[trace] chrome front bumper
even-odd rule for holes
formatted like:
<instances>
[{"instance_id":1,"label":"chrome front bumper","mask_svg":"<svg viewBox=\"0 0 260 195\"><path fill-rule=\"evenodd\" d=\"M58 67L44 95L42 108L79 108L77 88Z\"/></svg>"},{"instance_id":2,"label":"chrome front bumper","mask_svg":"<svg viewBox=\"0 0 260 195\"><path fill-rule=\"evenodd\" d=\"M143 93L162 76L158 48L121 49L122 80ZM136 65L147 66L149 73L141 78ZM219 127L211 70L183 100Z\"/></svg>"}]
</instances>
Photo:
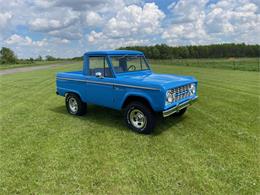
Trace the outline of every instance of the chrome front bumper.
<instances>
[{"instance_id":1,"label":"chrome front bumper","mask_svg":"<svg viewBox=\"0 0 260 195\"><path fill-rule=\"evenodd\" d=\"M178 104L175 106L169 109L162 112L163 113L163 117L167 117L175 113L176 112L180 111L180 110L189 106L195 102L196 100L197 102L198 96L194 97L194 98L184 102L180 104Z\"/></svg>"}]
</instances>

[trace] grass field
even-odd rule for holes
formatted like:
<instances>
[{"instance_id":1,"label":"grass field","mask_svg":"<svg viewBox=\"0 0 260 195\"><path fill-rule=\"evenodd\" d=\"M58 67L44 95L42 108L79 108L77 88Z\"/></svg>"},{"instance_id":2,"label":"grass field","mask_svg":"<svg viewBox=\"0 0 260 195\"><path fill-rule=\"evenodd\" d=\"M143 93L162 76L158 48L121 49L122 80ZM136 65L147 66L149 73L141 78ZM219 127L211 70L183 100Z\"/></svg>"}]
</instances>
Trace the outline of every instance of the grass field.
<instances>
[{"instance_id":1,"label":"grass field","mask_svg":"<svg viewBox=\"0 0 260 195\"><path fill-rule=\"evenodd\" d=\"M226 69L234 70L253 71L260 71L260 58L230 58L226 59L222 58L223 59L183 59L161 60L152 60L154 59L149 60L152 64L163 65L188 66L195 67L211 68ZM0 65L0 70L13 68L22 67L35 66L42 65L46 65L58 63L64 63L64 61L44 61L40 62L35 62L31 64L14 64ZM75 63L79 63L81 62L77 62Z\"/></svg>"},{"instance_id":2,"label":"grass field","mask_svg":"<svg viewBox=\"0 0 260 195\"><path fill-rule=\"evenodd\" d=\"M36 66L46 65L55 64L62 63L65 61L59 60L61 61L56 60L58 61L36 61L33 63L26 64L26 63L10 64L0 64L0 70L10 69L15 68L25 67Z\"/></svg>"},{"instance_id":3,"label":"grass field","mask_svg":"<svg viewBox=\"0 0 260 195\"><path fill-rule=\"evenodd\" d=\"M199 67L208 68L228 69L232 70L253 71L260 71L260 58L224 58L220 59L182 59L162 60L151 60L151 63L156 64L183 66Z\"/></svg>"},{"instance_id":4,"label":"grass field","mask_svg":"<svg viewBox=\"0 0 260 195\"><path fill-rule=\"evenodd\" d=\"M59 194L63 193L90 194L254 194L260 193L259 180L259 159L260 99L260 74L256 72L238 71L192 67L184 67L168 65L153 66L154 71L162 73L172 73L195 76L199 81L199 101L191 107L181 119L168 118L159 120L154 134L148 136L136 134L127 129L120 112L90 105L87 115L82 117L74 117L68 114L65 108L63 98L55 95L55 72L60 71L80 69L80 65L75 64L51 69L0 76L1 90L0 102L1 106L0 157L0 194Z\"/></svg>"}]
</instances>

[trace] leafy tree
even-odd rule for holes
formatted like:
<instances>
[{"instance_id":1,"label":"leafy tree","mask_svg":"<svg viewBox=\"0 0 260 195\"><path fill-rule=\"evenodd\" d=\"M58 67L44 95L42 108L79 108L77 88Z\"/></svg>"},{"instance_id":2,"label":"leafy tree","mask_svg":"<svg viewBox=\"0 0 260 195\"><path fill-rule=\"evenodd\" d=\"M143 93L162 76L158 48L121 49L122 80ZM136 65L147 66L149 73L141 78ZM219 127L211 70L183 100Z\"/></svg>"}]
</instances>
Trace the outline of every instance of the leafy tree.
<instances>
[{"instance_id":1,"label":"leafy tree","mask_svg":"<svg viewBox=\"0 0 260 195\"><path fill-rule=\"evenodd\" d=\"M18 62L17 61L17 58L15 54L11 49L5 47L1 47L3 48L0 51L0 63L2 64L11 63L9 64L14 63Z\"/></svg>"},{"instance_id":2,"label":"leafy tree","mask_svg":"<svg viewBox=\"0 0 260 195\"><path fill-rule=\"evenodd\" d=\"M35 59L38 61L42 61L42 56L40 55Z\"/></svg>"},{"instance_id":3,"label":"leafy tree","mask_svg":"<svg viewBox=\"0 0 260 195\"><path fill-rule=\"evenodd\" d=\"M56 60L56 58L52 56L48 55L46 57L47 62L48 61L52 61Z\"/></svg>"},{"instance_id":4,"label":"leafy tree","mask_svg":"<svg viewBox=\"0 0 260 195\"><path fill-rule=\"evenodd\" d=\"M160 50L158 48L154 47L150 50L153 52L151 52L153 57L156 59L159 59L160 57Z\"/></svg>"},{"instance_id":5,"label":"leafy tree","mask_svg":"<svg viewBox=\"0 0 260 195\"><path fill-rule=\"evenodd\" d=\"M120 48L118 49L137 50L144 52L148 58L157 59L161 59L184 58L218 58L241 57L260 57L260 45L256 44L257 45L247 45L243 43L241 44L228 43L226 44L201 45L195 46L193 45L189 46L185 46L173 47L163 44L152 46L135 46Z\"/></svg>"}]
</instances>

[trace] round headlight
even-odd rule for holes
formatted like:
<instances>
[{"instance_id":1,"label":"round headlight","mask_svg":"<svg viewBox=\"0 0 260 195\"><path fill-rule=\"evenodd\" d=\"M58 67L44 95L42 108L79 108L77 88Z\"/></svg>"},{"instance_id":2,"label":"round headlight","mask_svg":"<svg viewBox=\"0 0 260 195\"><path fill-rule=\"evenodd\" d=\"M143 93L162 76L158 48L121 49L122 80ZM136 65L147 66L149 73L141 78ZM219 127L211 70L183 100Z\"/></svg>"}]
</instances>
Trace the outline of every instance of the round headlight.
<instances>
[{"instance_id":1,"label":"round headlight","mask_svg":"<svg viewBox=\"0 0 260 195\"><path fill-rule=\"evenodd\" d=\"M172 90L168 90L166 93L166 102L171 103L173 102L174 98L174 94Z\"/></svg>"},{"instance_id":2,"label":"round headlight","mask_svg":"<svg viewBox=\"0 0 260 195\"><path fill-rule=\"evenodd\" d=\"M196 86L193 82L190 86L190 89L189 90L191 95L194 95L196 92Z\"/></svg>"}]
</instances>

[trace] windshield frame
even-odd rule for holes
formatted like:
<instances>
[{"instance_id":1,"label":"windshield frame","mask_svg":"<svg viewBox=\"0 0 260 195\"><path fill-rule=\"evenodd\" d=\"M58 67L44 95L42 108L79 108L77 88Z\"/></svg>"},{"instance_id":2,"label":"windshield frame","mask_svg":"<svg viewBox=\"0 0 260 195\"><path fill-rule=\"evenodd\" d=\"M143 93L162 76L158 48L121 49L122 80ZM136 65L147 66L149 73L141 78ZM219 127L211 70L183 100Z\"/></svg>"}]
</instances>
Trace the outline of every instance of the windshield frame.
<instances>
[{"instance_id":1,"label":"windshield frame","mask_svg":"<svg viewBox=\"0 0 260 195\"><path fill-rule=\"evenodd\" d=\"M118 55L114 54L116 55L110 55L108 56L109 62L112 68L112 70L114 73L114 75L119 74L126 74L138 72L145 71L151 71L151 69L150 65L144 55L140 54L129 54L121 55L123 54ZM114 67L115 67L113 63L112 62L112 57L126 57L124 56L135 57L141 57L145 63L145 64L147 67L147 69L137 70L131 71L127 71L119 72L115 71Z\"/></svg>"}]
</instances>

